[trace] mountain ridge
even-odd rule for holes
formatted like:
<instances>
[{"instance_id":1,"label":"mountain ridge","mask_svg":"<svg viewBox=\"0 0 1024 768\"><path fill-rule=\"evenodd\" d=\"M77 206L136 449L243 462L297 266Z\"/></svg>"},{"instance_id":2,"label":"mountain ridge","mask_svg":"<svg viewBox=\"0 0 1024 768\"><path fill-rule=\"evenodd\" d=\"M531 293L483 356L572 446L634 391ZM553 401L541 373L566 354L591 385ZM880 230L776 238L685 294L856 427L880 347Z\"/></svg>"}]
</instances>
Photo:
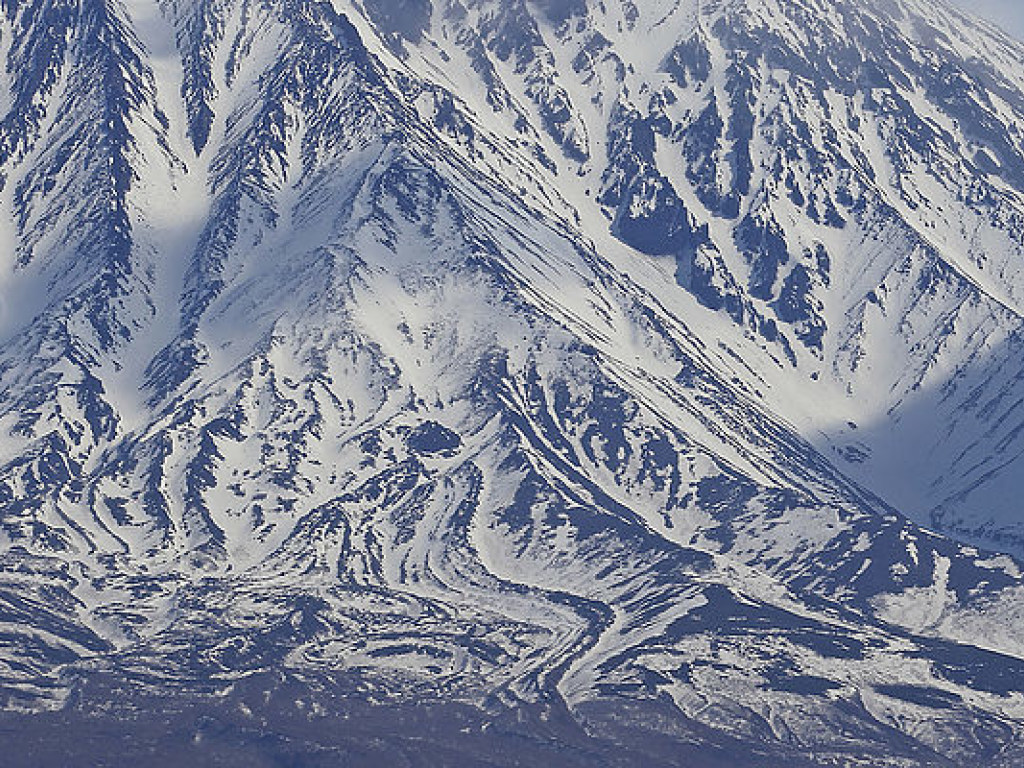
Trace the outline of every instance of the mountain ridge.
<instances>
[{"instance_id":1,"label":"mountain ridge","mask_svg":"<svg viewBox=\"0 0 1024 768\"><path fill-rule=\"evenodd\" d=\"M262 732L278 739L265 755L349 751L322 733L296 745L295 716L326 725L352 705L402 718L432 702L465 705L474 735L576 752L581 736L600 759L671 764L697 741L727 759L834 765L953 765L972 758L1012 765L1021 736L1020 565L922 529L908 518L1020 554L1012 482L1018 420L1014 255L1020 255L1023 70L996 67L1024 51L939 2L833 3L451 3L81 0L0 4L0 43L13 84L4 122L0 170L9 252L2 296L23 322L0 347L0 503L5 709L54 710L74 728L102 722L116 690L137 722L153 723L155 698L177 711L207 707L216 732L243 753ZM212 731L206 722L185 724L186 740Z\"/></svg>"}]
</instances>

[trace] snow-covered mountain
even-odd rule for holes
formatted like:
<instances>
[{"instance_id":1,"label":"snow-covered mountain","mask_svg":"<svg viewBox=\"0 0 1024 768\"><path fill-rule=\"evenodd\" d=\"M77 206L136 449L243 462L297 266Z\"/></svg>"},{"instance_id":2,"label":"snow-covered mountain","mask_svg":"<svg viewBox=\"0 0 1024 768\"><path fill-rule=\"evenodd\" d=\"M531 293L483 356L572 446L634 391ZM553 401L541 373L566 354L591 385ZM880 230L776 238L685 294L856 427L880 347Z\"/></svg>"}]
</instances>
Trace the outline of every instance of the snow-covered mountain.
<instances>
[{"instance_id":1,"label":"snow-covered mountain","mask_svg":"<svg viewBox=\"0 0 1024 768\"><path fill-rule=\"evenodd\" d=\"M480 764L1017 766L1024 752L1024 522L1016 503L1024 487L1024 45L934 0L0 0L0 479L0 688L16 764L55 764L72 741L82 754L220 754L221 764Z\"/></svg>"}]
</instances>

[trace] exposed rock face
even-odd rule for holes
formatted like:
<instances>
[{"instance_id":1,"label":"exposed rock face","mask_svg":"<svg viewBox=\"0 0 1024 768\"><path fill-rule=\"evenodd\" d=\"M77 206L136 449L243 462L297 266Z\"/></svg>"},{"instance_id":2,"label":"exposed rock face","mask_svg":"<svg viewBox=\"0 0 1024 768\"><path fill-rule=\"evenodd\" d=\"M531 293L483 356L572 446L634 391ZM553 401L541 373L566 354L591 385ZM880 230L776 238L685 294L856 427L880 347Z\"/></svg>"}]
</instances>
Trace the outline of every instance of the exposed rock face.
<instances>
[{"instance_id":1,"label":"exposed rock face","mask_svg":"<svg viewBox=\"0 0 1024 768\"><path fill-rule=\"evenodd\" d=\"M1022 327L1024 300L1024 47L934 0L650 0L614 3L507 0L0 0L0 259L0 577L2 701L6 710L51 711L10 725L25 741L24 764L45 763L51 745L31 734L58 726L85 751L117 753L109 718L135 718L139 738L130 749L190 749L203 740L231 760L480 762L585 765L1020 765L1024 722L1024 582L1013 558L1024 553Z\"/></svg>"}]
</instances>

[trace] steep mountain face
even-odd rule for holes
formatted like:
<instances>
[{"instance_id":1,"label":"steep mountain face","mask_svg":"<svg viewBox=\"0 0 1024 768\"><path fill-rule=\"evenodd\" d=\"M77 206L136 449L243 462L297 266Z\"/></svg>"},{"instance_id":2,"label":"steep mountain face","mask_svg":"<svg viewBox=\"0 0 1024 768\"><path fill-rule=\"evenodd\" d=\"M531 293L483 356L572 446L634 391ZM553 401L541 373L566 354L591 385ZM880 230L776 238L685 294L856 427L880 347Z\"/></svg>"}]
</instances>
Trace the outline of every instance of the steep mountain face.
<instances>
[{"instance_id":1,"label":"steep mountain face","mask_svg":"<svg viewBox=\"0 0 1024 768\"><path fill-rule=\"evenodd\" d=\"M937 0L647 0L617 3L508 0L0 0L0 244L0 574L2 700L31 764L60 759L53 726L96 754L221 754L224 762L630 765L1017 765L1024 757L1024 581L1014 558L1024 552L1024 519L1016 509L1022 441L1021 300L1024 295L1024 47ZM130 743L110 730L120 717L135 722Z\"/></svg>"}]
</instances>

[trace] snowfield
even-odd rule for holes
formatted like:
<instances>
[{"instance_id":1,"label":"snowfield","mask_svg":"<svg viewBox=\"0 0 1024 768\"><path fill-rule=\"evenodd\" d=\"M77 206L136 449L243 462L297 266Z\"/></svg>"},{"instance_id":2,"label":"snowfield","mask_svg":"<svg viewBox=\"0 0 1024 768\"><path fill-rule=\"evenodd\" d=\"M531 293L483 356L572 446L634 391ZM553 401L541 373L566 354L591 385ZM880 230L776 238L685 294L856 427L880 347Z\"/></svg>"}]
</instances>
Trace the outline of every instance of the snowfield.
<instances>
[{"instance_id":1,"label":"snowfield","mask_svg":"<svg viewBox=\"0 0 1024 768\"><path fill-rule=\"evenodd\" d=\"M1024 513L1024 46L940 0L272 0L0 0L0 471L0 741L20 744L15 765L164 759L218 764L1016 766L1024 762Z\"/></svg>"}]
</instances>

